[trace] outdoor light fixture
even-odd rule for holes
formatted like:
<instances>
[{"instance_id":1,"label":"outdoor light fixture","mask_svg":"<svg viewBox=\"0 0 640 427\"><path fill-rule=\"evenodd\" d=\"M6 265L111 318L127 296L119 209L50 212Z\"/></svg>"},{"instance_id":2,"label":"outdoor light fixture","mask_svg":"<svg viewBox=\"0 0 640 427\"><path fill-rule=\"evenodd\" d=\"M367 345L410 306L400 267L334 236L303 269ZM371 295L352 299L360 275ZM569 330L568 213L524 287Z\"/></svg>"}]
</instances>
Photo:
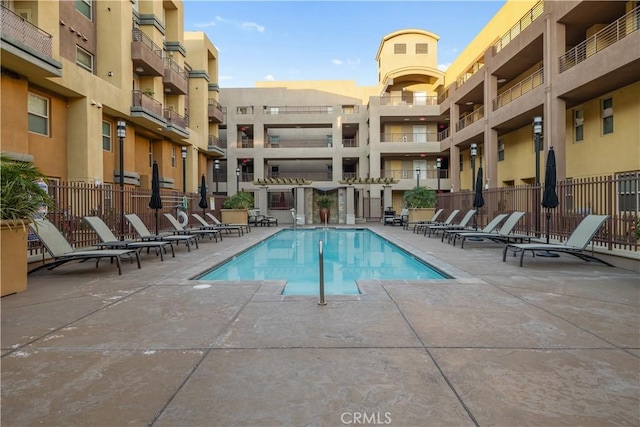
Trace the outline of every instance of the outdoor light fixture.
<instances>
[{"instance_id":1,"label":"outdoor light fixture","mask_svg":"<svg viewBox=\"0 0 640 427\"><path fill-rule=\"evenodd\" d=\"M117 136L119 139L119 176L120 198L120 239L124 241L124 171L124 139L126 135L126 122L120 119L117 123Z\"/></svg>"},{"instance_id":2,"label":"outdoor light fixture","mask_svg":"<svg viewBox=\"0 0 640 427\"><path fill-rule=\"evenodd\" d=\"M472 170L472 191L475 191L475 161L477 154L477 145L476 143L472 143L470 147L470 151Z\"/></svg>"},{"instance_id":3,"label":"outdoor light fixture","mask_svg":"<svg viewBox=\"0 0 640 427\"><path fill-rule=\"evenodd\" d=\"M216 184L216 189L215 193L217 196L219 189L219 177L220 161L216 159L214 162L214 169Z\"/></svg>"},{"instance_id":4,"label":"outdoor light fixture","mask_svg":"<svg viewBox=\"0 0 640 427\"><path fill-rule=\"evenodd\" d=\"M439 193L441 189L440 186L440 173L442 162L442 160L439 156L436 160L437 176L437 187L438 193Z\"/></svg>"},{"instance_id":5,"label":"outdoor light fixture","mask_svg":"<svg viewBox=\"0 0 640 427\"><path fill-rule=\"evenodd\" d=\"M236 168L236 173L237 191L236 190L237 194L239 192L240 174L240 169L238 168Z\"/></svg>"},{"instance_id":6,"label":"outdoor light fixture","mask_svg":"<svg viewBox=\"0 0 640 427\"><path fill-rule=\"evenodd\" d=\"M181 147L181 154L183 166L183 177L182 190L184 194L186 191L186 164L187 152L187 148L188 147L185 146Z\"/></svg>"},{"instance_id":7,"label":"outdoor light fixture","mask_svg":"<svg viewBox=\"0 0 640 427\"><path fill-rule=\"evenodd\" d=\"M419 180L420 182L420 169L418 168L416 168L417 185L418 188L420 185Z\"/></svg>"}]
</instances>

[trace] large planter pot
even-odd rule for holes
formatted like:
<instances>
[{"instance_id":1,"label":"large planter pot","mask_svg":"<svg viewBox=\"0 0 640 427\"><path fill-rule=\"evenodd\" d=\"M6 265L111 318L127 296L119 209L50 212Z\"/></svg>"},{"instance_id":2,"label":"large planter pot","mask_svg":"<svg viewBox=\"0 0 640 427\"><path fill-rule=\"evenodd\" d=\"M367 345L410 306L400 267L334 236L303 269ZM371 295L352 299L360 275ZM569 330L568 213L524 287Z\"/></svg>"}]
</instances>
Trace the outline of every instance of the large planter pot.
<instances>
[{"instance_id":1,"label":"large planter pot","mask_svg":"<svg viewBox=\"0 0 640 427\"><path fill-rule=\"evenodd\" d=\"M330 215L330 211L329 208L320 208L319 212L320 222L324 224L329 222Z\"/></svg>"},{"instance_id":2,"label":"large planter pot","mask_svg":"<svg viewBox=\"0 0 640 427\"><path fill-rule=\"evenodd\" d=\"M433 216L435 212L435 208L409 208L409 222L413 222L426 221L430 220Z\"/></svg>"},{"instance_id":3,"label":"large planter pot","mask_svg":"<svg viewBox=\"0 0 640 427\"><path fill-rule=\"evenodd\" d=\"M0 296L3 296L27 290L27 239L29 231L28 225L4 220L0 222L0 266L1 270L0 279Z\"/></svg>"},{"instance_id":4,"label":"large planter pot","mask_svg":"<svg viewBox=\"0 0 640 427\"><path fill-rule=\"evenodd\" d=\"M248 213L247 209L221 209L221 222L227 224L248 224Z\"/></svg>"}]
</instances>

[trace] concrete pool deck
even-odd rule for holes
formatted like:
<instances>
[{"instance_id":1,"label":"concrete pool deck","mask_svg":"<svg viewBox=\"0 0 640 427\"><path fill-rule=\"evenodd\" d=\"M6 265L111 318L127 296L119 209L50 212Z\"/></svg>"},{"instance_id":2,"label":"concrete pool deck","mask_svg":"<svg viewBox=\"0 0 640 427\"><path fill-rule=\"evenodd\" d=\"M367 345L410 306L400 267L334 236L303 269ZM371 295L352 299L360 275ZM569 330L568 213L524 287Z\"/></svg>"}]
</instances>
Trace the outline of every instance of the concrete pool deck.
<instances>
[{"instance_id":1,"label":"concrete pool deck","mask_svg":"<svg viewBox=\"0 0 640 427\"><path fill-rule=\"evenodd\" d=\"M359 284L364 293L359 296L326 296L327 306L319 306L317 297L282 297L282 281L218 284L199 290L189 278L281 229L274 227L255 227L243 237L228 236L221 243L202 239L198 250L178 246L175 258L142 254L142 270L125 261L121 277L113 264L71 263L50 271L41 271L29 276L28 291L1 298L1 418L3 426L33 425L138 426L337 426L351 424L409 426L640 425L640 283L636 260L626 269L585 262L567 255L552 260L527 256L523 268L511 256L503 264L501 244L466 244L463 249L397 227L366 224L370 228L456 277L451 280L421 281L366 281Z\"/></svg>"}]
</instances>

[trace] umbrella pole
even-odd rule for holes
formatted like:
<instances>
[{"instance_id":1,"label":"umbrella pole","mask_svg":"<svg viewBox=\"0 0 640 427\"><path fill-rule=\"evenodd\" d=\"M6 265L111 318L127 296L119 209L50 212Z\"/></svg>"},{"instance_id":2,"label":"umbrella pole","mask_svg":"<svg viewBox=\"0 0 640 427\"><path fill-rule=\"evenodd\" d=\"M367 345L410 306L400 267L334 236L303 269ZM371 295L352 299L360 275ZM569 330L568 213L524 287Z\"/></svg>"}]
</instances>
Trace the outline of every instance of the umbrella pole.
<instances>
[{"instance_id":1,"label":"umbrella pole","mask_svg":"<svg viewBox=\"0 0 640 427\"><path fill-rule=\"evenodd\" d=\"M158 211L159 210L155 209L155 234L158 235Z\"/></svg>"},{"instance_id":2,"label":"umbrella pole","mask_svg":"<svg viewBox=\"0 0 640 427\"><path fill-rule=\"evenodd\" d=\"M550 238L550 219L551 215L549 207L548 209L547 207L546 218L547 225L546 230L547 228L546 235L546 243L549 244ZM552 252L546 251L542 251L536 253L537 256L546 257L559 257L559 254Z\"/></svg>"}]
</instances>

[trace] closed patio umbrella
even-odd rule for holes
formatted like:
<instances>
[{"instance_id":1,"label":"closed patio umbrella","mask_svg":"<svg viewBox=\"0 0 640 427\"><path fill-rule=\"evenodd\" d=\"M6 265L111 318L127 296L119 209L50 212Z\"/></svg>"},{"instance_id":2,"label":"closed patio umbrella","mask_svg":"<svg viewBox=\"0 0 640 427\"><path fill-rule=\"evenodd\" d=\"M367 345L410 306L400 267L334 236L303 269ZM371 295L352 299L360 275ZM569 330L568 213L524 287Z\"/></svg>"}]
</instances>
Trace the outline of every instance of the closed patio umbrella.
<instances>
[{"instance_id":1,"label":"closed patio umbrella","mask_svg":"<svg viewBox=\"0 0 640 427\"><path fill-rule=\"evenodd\" d=\"M482 165L480 165L478 171L476 180L474 200L473 201L473 207L476 208L476 213L474 221L475 228L477 231L477 217L479 213L479 208L483 207L485 203L482 192L483 180L483 172Z\"/></svg>"},{"instance_id":2,"label":"closed patio umbrella","mask_svg":"<svg viewBox=\"0 0 640 427\"><path fill-rule=\"evenodd\" d=\"M204 174L201 176L200 195L200 200L198 205L203 211L203 218L205 213L205 209L208 208L207 196L206 189L206 182Z\"/></svg>"},{"instance_id":3,"label":"closed patio umbrella","mask_svg":"<svg viewBox=\"0 0 640 427\"><path fill-rule=\"evenodd\" d=\"M559 202L556 190L556 181L557 177L555 152L551 146L547 154L545 170L545 178L543 198L541 204L543 207L547 209L546 216L546 243L549 244L550 234L550 218L551 214L550 209L556 208L559 204Z\"/></svg>"},{"instance_id":4,"label":"closed patio umbrella","mask_svg":"<svg viewBox=\"0 0 640 427\"><path fill-rule=\"evenodd\" d=\"M159 174L158 165L156 161L154 161L152 169L152 190L151 199L149 203L149 207L155 210L155 230L156 236L158 233L158 210L162 208L162 202L160 193Z\"/></svg>"}]
</instances>

